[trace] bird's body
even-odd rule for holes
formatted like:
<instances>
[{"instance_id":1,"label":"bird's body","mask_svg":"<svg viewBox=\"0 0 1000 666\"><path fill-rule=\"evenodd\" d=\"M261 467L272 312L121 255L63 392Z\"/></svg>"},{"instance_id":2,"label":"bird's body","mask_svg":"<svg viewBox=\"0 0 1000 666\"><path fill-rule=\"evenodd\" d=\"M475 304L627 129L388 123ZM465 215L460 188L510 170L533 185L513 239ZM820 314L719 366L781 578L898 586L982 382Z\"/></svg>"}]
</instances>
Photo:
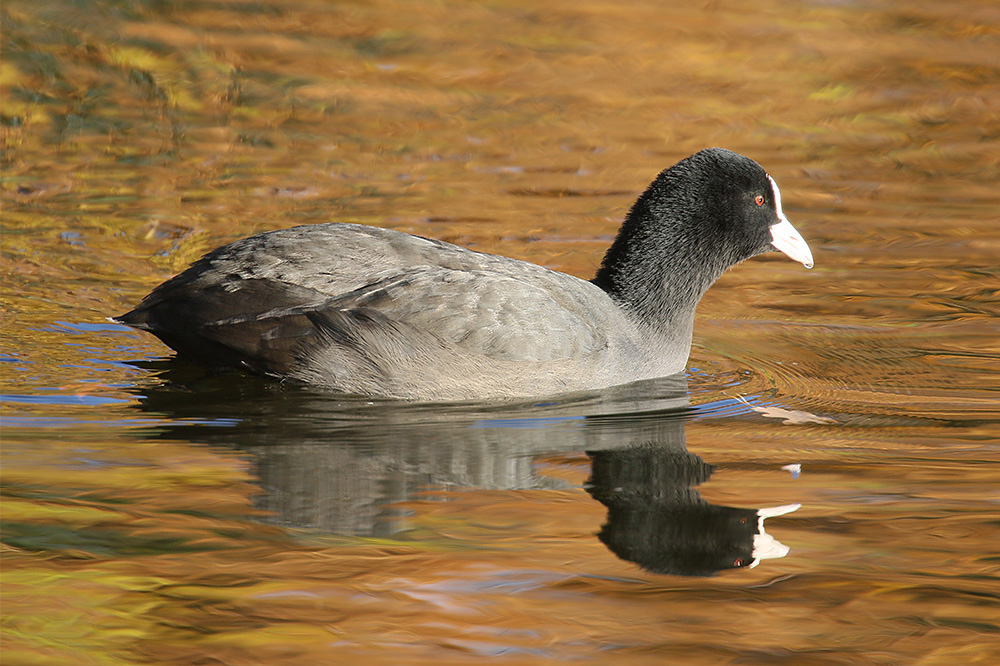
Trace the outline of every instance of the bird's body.
<instances>
[{"instance_id":1,"label":"bird's body","mask_svg":"<svg viewBox=\"0 0 1000 666\"><path fill-rule=\"evenodd\" d=\"M706 289L731 265L778 245L773 229L790 230L807 255L794 257L811 265L807 247L781 213L778 188L753 160L719 149L705 150L661 173L634 206L593 282L514 259L481 253L440 241L374 227L332 223L297 227L257 235L217 249L153 291L136 309L115 320L153 333L181 354L211 365L236 367L346 393L429 400L496 399L599 388L682 372L689 352L696 304Z\"/></svg>"}]
</instances>

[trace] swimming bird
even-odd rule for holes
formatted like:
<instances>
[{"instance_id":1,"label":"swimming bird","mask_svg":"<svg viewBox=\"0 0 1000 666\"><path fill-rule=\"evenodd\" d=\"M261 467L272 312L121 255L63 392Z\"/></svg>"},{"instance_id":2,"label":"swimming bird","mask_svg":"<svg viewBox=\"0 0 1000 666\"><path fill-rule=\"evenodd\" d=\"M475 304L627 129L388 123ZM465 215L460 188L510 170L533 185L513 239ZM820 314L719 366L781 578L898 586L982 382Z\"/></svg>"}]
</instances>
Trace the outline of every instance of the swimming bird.
<instances>
[{"instance_id":1,"label":"swimming bird","mask_svg":"<svg viewBox=\"0 0 1000 666\"><path fill-rule=\"evenodd\" d=\"M683 372L690 351L696 306L704 293L729 268L756 255L776 249L811 269L813 261L809 246L784 215L778 185L756 161L719 147L700 151L661 172L633 204L594 278L589 281L516 259L478 252L442 241L366 225L331 223L300 226L255 235L216 249L153 290L135 309L111 320L152 333L183 356L215 367L233 367L343 393L417 400L446 401L541 396L613 386Z\"/></svg>"}]
</instances>

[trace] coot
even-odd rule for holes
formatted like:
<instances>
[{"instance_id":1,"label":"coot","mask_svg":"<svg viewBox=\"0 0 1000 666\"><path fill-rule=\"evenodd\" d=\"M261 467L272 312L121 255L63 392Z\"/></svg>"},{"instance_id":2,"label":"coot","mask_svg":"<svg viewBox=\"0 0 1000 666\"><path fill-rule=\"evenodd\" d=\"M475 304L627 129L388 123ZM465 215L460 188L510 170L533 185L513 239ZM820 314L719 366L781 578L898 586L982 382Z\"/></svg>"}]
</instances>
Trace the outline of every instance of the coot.
<instances>
[{"instance_id":1,"label":"coot","mask_svg":"<svg viewBox=\"0 0 1000 666\"><path fill-rule=\"evenodd\" d=\"M477 252L437 240L364 225L332 223L302 226L260 234L218 248L152 291L135 309L113 320L152 333L180 354L213 366L234 367L344 393L424 400L501 399L600 388L682 372L689 354L696 305L708 288L731 266L766 251L777 249L810 268L813 260L807 244L783 214L778 186L757 162L725 149L702 150L660 173L632 207L593 280L588 281L519 260Z\"/></svg>"}]
</instances>

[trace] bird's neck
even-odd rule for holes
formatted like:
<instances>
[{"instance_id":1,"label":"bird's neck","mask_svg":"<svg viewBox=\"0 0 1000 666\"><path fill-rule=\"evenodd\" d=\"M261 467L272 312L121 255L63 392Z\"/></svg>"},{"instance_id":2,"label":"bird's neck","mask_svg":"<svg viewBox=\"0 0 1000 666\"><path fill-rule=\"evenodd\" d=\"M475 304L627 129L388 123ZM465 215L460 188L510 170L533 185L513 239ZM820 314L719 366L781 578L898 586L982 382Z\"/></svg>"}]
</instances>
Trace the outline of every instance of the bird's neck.
<instances>
[{"instance_id":1,"label":"bird's neck","mask_svg":"<svg viewBox=\"0 0 1000 666\"><path fill-rule=\"evenodd\" d=\"M702 296L726 268L718 265L706 240L690 230L692 226L679 223L672 216L654 215L640 199L630 213L592 282L603 290L642 326L668 340L679 343L690 343L696 307Z\"/></svg>"}]
</instances>

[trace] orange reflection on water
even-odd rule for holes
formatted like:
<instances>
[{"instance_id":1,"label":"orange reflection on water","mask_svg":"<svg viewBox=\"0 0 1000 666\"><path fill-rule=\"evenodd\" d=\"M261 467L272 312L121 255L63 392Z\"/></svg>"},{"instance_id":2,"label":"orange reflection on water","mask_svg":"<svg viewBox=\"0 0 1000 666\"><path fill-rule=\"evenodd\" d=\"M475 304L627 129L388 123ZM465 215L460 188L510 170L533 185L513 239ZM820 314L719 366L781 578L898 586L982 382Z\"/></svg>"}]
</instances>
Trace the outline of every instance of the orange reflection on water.
<instances>
[{"instance_id":1,"label":"orange reflection on water","mask_svg":"<svg viewBox=\"0 0 1000 666\"><path fill-rule=\"evenodd\" d=\"M721 2L687 8L654 1L438 2L74 3L14 0L5 3L0 132L3 212L3 564L4 662L34 664L422 664L603 662L622 663L952 664L997 662L995 523L999 233L997 10L978 1L888 3ZM376 404L369 412L238 378L204 378L128 362L167 354L154 340L104 326L157 283L220 243L267 229L334 220L389 226L590 276L632 200L660 169L708 145L723 145L757 158L781 185L786 212L813 247L817 265L811 273L776 257L756 258L723 277L701 304L691 365L691 400L701 415L672 434L717 471L694 491L713 506L804 506L767 524L790 555L704 580L657 574L617 557L598 538L610 511L587 492L593 444L575 419L517 429L481 416ZM630 412L594 426L605 449L634 446L643 420ZM782 408L827 419L782 426Z\"/></svg>"}]
</instances>

